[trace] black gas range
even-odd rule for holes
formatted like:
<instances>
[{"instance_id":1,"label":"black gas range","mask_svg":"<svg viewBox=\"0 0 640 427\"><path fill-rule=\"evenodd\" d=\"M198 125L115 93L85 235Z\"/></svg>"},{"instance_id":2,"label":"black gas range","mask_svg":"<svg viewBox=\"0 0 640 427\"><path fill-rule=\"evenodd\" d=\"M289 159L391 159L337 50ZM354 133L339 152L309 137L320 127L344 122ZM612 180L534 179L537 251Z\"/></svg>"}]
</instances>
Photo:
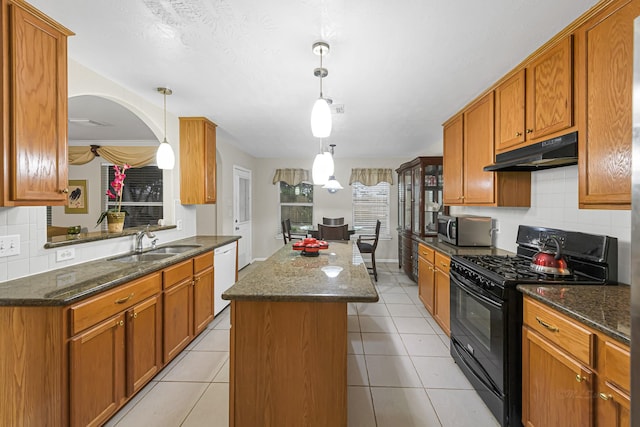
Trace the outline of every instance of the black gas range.
<instances>
[{"instance_id":1,"label":"black gas range","mask_svg":"<svg viewBox=\"0 0 640 427\"><path fill-rule=\"evenodd\" d=\"M453 256L450 265L451 303L451 355L502 426L521 426L521 362L522 296L516 289L517 284L540 284L593 285L614 284L617 279L617 239L611 237L539 227L520 226L518 230L516 255L503 256L497 255ZM571 273L567 275L550 275L533 271L531 265L533 257L550 238L557 240Z\"/></svg>"}]
</instances>

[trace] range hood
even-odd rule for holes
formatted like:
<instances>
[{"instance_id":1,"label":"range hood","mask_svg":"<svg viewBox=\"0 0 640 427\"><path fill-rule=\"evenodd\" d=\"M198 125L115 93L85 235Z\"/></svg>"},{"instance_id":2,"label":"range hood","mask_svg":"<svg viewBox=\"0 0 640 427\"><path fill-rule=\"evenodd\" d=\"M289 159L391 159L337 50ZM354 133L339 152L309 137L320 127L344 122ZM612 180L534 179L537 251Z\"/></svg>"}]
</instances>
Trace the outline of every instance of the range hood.
<instances>
[{"instance_id":1,"label":"range hood","mask_svg":"<svg viewBox=\"0 0 640 427\"><path fill-rule=\"evenodd\" d=\"M577 136L577 132L573 132L565 135L518 149L496 155L496 160L495 164L486 166L482 169L485 171L535 171L576 164L578 159Z\"/></svg>"}]
</instances>

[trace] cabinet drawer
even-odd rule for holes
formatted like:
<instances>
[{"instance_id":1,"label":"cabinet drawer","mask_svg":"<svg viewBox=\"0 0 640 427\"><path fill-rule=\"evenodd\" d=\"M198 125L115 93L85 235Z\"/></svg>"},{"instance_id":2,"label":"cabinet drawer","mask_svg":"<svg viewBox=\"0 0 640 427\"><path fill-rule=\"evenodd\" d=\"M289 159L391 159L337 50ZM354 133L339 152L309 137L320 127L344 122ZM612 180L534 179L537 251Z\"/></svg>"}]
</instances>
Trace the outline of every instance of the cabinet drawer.
<instances>
[{"instance_id":1,"label":"cabinet drawer","mask_svg":"<svg viewBox=\"0 0 640 427\"><path fill-rule=\"evenodd\" d=\"M193 271L193 264L191 259L186 261L185 261L167 268L163 270L163 289L167 289L192 277Z\"/></svg>"},{"instance_id":2,"label":"cabinet drawer","mask_svg":"<svg viewBox=\"0 0 640 427\"><path fill-rule=\"evenodd\" d=\"M435 250L422 244L419 244L419 246L418 253L420 257L433 264L434 260Z\"/></svg>"},{"instance_id":3,"label":"cabinet drawer","mask_svg":"<svg viewBox=\"0 0 640 427\"><path fill-rule=\"evenodd\" d=\"M435 264L434 262L435 268L436 268L444 272L449 273L450 263L450 257L447 256L439 252L435 252Z\"/></svg>"},{"instance_id":4,"label":"cabinet drawer","mask_svg":"<svg viewBox=\"0 0 640 427\"><path fill-rule=\"evenodd\" d=\"M111 316L123 311L147 298L160 292L161 288L161 282L160 273L154 273L106 292L98 296L74 305L70 309L70 319L71 335L74 335L81 331L106 319Z\"/></svg>"},{"instance_id":5,"label":"cabinet drawer","mask_svg":"<svg viewBox=\"0 0 640 427\"><path fill-rule=\"evenodd\" d=\"M574 356L582 362L593 367L593 344L595 335L587 329L582 327L576 322L545 306L529 299L525 299L523 309L523 322L531 328L549 340Z\"/></svg>"},{"instance_id":6,"label":"cabinet drawer","mask_svg":"<svg viewBox=\"0 0 640 427\"><path fill-rule=\"evenodd\" d=\"M193 272L194 274L213 266L214 260L213 251L212 251L199 255L193 258Z\"/></svg>"},{"instance_id":7,"label":"cabinet drawer","mask_svg":"<svg viewBox=\"0 0 640 427\"><path fill-rule=\"evenodd\" d=\"M606 342L605 347L605 351L604 376L607 381L614 384L624 391L629 393L630 389L630 355L629 350L618 346L610 342Z\"/></svg>"}]
</instances>

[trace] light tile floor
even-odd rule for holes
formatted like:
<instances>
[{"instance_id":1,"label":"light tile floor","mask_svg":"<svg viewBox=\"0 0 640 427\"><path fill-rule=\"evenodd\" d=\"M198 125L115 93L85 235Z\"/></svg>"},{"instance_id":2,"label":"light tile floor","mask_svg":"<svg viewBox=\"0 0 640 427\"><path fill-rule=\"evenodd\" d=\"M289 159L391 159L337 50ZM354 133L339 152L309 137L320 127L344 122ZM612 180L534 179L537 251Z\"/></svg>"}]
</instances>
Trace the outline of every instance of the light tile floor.
<instances>
[{"instance_id":1,"label":"light tile floor","mask_svg":"<svg viewBox=\"0 0 640 427\"><path fill-rule=\"evenodd\" d=\"M449 340L423 306L417 295L417 286L400 271L397 264L379 263L377 289L381 300L374 304L348 304L349 351L348 358L348 402L349 427L407 427L466 426L473 427L498 426L497 422L449 355ZM226 308L194 342L162 371L130 402L105 425L119 427L147 425L157 427L191 426L228 427L228 404L229 312ZM239 272L245 275L255 267L255 263Z\"/></svg>"}]
</instances>

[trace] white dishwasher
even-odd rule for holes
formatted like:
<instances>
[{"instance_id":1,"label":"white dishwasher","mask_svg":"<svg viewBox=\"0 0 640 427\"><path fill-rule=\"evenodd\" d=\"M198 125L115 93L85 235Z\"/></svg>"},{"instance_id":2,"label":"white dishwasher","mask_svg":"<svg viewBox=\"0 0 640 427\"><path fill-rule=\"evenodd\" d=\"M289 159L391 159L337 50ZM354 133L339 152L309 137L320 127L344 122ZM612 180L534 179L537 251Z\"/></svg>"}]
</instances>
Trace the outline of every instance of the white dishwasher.
<instances>
[{"instance_id":1,"label":"white dishwasher","mask_svg":"<svg viewBox=\"0 0 640 427\"><path fill-rule=\"evenodd\" d=\"M221 295L235 283L236 271L236 250L237 242L234 242L215 249L214 254L214 314L216 315L228 305L229 301L221 299Z\"/></svg>"}]
</instances>

